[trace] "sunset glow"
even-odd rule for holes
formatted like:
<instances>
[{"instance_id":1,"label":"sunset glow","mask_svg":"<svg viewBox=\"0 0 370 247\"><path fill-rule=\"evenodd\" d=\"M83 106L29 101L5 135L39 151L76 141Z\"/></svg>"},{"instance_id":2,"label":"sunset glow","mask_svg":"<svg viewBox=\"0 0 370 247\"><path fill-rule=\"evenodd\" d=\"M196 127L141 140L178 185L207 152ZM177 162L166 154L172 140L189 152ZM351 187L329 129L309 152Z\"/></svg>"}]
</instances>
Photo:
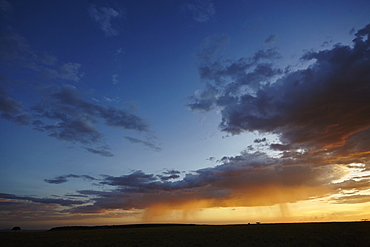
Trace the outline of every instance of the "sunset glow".
<instances>
[{"instance_id":1,"label":"sunset glow","mask_svg":"<svg viewBox=\"0 0 370 247\"><path fill-rule=\"evenodd\" d=\"M224 1L220 0L142 1L95 0L89 1L22 1L0 0L1 35L0 40L0 123L1 127L0 202L0 229L10 229L15 225L30 229L44 229L66 225L111 225L149 223L241 224L256 223L343 221L360 221L370 219L370 1L336 1L334 9L330 1L275 1Z\"/></svg>"}]
</instances>

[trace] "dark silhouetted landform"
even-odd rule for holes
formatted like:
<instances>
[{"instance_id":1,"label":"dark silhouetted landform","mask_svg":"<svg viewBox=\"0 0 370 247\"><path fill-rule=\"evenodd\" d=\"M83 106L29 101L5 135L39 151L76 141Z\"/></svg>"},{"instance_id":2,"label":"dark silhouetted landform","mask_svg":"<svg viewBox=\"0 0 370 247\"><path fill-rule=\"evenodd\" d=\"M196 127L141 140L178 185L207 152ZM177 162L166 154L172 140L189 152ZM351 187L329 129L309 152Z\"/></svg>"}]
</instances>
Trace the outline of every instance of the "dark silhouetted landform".
<instances>
[{"instance_id":1,"label":"dark silhouetted landform","mask_svg":"<svg viewBox=\"0 0 370 247\"><path fill-rule=\"evenodd\" d=\"M144 228L163 227L169 227L188 226L200 226L196 224L130 224L128 225L113 225L93 226L69 226L55 227L50 229L49 231L58 231L77 230L90 230L109 229L117 229L136 228Z\"/></svg>"},{"instance_id":2,"label":"dark silhouetted landform","mask_svg":"<svg viewBox=\"0 0 370 247\"><path fill-rule=\"evenodd\" d=\"M56 246L77 246L81 247L122 246L128 247L139 246L172 246L177 247L200 246L206 247L241 246L273 246L277 247L296 246L304 246L369 247L370 239L370 222L341 222L319 223L297 223L275 224L258 223L231 225L207 225L185 224L146 224L124 225L98 226L78 226L56 227L44 232L25 233L21 232L0 232L0 240L1 246L25 247Z\"/></svg>"},{"instance_id":3,"label":"dark silhouetted landform","mask_svg":"<svg viewBox=\"0 0 370 247\"><path fill-rule=\"evenodd\" d=\"M60 231L83 230L91 230L112 229L118 229L141 228L147 228L170 227L189 227L193 226L195 227L208 226L217 227L240 226L264 225L275 225L288 226L286 225L294 226L300 227L298 226L319 225L325 225L342 224L364 223L368 221L357 221L355 222L314 222L292 223L267 223L259 222L243 224L231 224L223 225L201 224L183 224L169 223L159 224L161 223L155 224L138 224L116 225L112 225L90 226L69 226L55 227L50 229L49 231Z\"/></svg>"}]
</instances>

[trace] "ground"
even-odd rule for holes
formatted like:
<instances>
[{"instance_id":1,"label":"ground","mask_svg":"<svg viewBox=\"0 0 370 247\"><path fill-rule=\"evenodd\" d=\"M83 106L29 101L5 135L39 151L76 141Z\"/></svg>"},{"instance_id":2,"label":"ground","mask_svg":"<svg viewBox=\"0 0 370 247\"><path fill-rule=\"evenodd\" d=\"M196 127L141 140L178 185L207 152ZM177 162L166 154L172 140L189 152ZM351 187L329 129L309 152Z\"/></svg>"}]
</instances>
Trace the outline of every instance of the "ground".
<instances>
[{"instance_id":1,"label":"ground","mask_svg":"<svg viewBox=\"0 0 370 247\"><path fill-rule=\"evenodd\" d=\"M369 246L370 240L370 222L348 222L344 223L314 223L292 224L267 224L235 225L218 226L212 225L199 225L191 226L187 225L179 226L170 226L152 227L143 225L143 227L114 229L70 230L49 231L41 232L6 232L0 233L0 241L3 246L106 246L174 246L178 247L185 246L292 246L354 246L358 247L365 246Z\"/></svg>"}]
</instances>

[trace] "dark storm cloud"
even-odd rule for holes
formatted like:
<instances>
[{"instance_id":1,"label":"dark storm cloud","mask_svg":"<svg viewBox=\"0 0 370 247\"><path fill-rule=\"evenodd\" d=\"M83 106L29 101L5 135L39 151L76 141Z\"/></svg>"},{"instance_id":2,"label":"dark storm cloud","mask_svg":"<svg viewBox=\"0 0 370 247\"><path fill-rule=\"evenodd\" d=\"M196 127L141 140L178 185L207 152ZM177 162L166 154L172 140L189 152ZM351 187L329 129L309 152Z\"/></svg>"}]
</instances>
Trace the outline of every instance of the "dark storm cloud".
<instances>
[{"instance_id":1,"label":"dark storm cloud","mask_svg":"<svg viewBox=\"0 0 370 247\"><path fill-rule=\"evenodd\" d=\"M152 141L150 140L142 140L137 138L126 136L125 135L125 139L126 139L131 143L140 144L147 148L148 148L154 151L158 152L162 151L162 148L161 148Z\"/></svg>"},{"instance_id":2,"label":"dark storm cloud","mask_svg":"<svg viewBox=\"0 0 370 247\"><path fill-rule=\"evenodd\" d=\"M0 194L0 198L6 199L17 200L24 200L33 202L37 203L48 204L57 204L63 206L67 206L78 205L86 203L86 201L80 201L65 199L42 198L38 198L29 196L18 196L13 194L1 193Z\"/></svg>"},{"instance_id":3,"label":"dark storm cloud","mask_svg":"<svg viewBox=\"0 0 370 247\"><path fill-rule=\"evenodd\" d=\"M97 180L95 178L88 175L80 175L70 174L68 175L58 176L52 179L44 179L45 182L52 184L59 184L67 182L69 178L80 178L89 181Z\"/></svg>"},{"instance_id":4,"label":"dark storm cloud","mask_svg":"<svg viewBox=\"0 0 370 247\"><path fill-rule=\"evenodd\" d=\"M313 64L306 69L290 72L283 74L281 70L274 68L272 63L261 63L262 60L279 57L273 50L259 51L253 57L248 59L242 58L236 61L216 62L200 67L200 77L208 82L207 89L194 98L194 102L188 106L195 110L209 110L215 107L221 108L222 119L220 126L222 130L235 135L245 131L255 131L281 134L280 138L284 145L307 147L327 147L342 146L349 137L370 127L370 120L368 112L370 111L370 70L369 33L370 25L356 32L353 47L338 44L331 49L315 52L308 52L302 57L302 61L313 61ZM281 78L275 82L268 81L278 74Z\"/></svg>"},{"instance_id":5,"label":"dark storm cloud","mask_svg":"<svg viewBox=\"0 0 370 247\"><path fill-rule=\"evenodd\" d=\"M234 60L211 61L204 58L206 56L199 56L200 61L199 72L200 78L206 82L206 90L203 91L192 97L193 103L187 105L193 110L204 111L208 111L217 107L223 107L238 104L243 93L255 94L263 85L268 84L273 78L282 74L282 70L274 67L271 61L281 58L276 49L268 49L266 50L259 50L251 57L244 57Z\"/></svg>"}]
</instances>

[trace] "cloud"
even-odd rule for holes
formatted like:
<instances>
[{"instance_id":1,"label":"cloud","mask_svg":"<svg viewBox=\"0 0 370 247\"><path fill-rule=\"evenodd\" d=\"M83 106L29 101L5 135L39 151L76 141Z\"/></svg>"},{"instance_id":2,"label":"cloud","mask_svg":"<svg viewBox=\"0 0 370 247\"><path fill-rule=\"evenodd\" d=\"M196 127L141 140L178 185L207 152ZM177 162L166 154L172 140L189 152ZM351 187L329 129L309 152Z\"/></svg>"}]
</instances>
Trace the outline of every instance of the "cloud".
<instances>
[{"instance_id":1,"label":"cloud","mask_svg":"<svg viewBox=\"0 0 370 247\"><path fill-rule=\"evenodd\" d=\"M109 37L116 36L119 34L119 25L113 25L114 21L124 17L125 13L124 9L122 8L116 8L105 6L107 7L99 7L94 4L91 4L88 9L89 14L92 19L96 22L98 23L99 27L104 33L105 35Z\"/></svg>"},{"instance_id":2,"label":"cloud","mask_svg":"<svg viewBox=\"0 0 370 247\"><path fill-rule=\"evenodd\" d=\"M130 143L139 144L140 144L154 151L158 152L162 151L162 148L161 148L150 140L143 140L128 136L125 136L125 140L126 138Z\"/></svg>"},{"instance_id":3,"label":"cloud","mask_svg":"<svg viewBox=\"0 0 370 247\"><path fill-rule=\"evenodd\" d=\"M266 44L270 44L274 43L277 39L277 35L273 34L272 34L263 42Z\"/></svg>"},{"instance_id":4,"label":"cloud","mask_svg":"<svg viewBox=\"0 0 370 247\"><path fill-rule=\"evenodd\" d=\"M168 170L160 174L149 174L140 170L120 176L103 175L100 180L90 176L70 174L56 177L52 179L45 179L45 183L60 184L67 182L69 178L76 178L95 182L95 185L103 185L105 190L78 190L76 194L89 199L89 203L85 203L67 200L55 199L47 199L43 200L6 194L2 198L18 199L44 203L59 203L69 207L62 212L72 214L97 214L106 213L117 210L146 210L145 217L156 216L167 213L171 210L185 210L189 208L232 207L266 206L290 203L324 197L338 193L344 189L359 188L364 185L356 184L349 185L349 180L341 183L332 183L347 174L343 167L334 163L329 165L321 166L314 166L304 160L294 160L290 157L286 158L274 158L263 152L256 152L252 153L245 151L236 156L224 157L220 160L221 164L213 167L204 168L189 172L180 178L181 171ZM338 197L332 203L354 203L360 201L353 199L344 202L342 198ZM364 202L365 196L358 199Z\"/></svg>"},{"instance_id":5,"label":"cloud","mask_svg":"<svg viewBox=\"0 0 370 247\"><path fill-rule=\"evenodd\" d=\"M68 178L81 178L87 181L91 181L96 180L95 178L88 175L82 175L68 174L70 175L66 175L58 176L52 179L44 179L45 182L52 184L59 184L64 183L68 181Z\"/></svg>"},{"instance_id":6,"label":"cloud","mask_svg":"<svg viewBox=\"0 0 370 247\"><path fill-rule=\"evenodd\" d=\"M193 19L197 22L202 23L208 22L215 14L215 9L214 4L212 1L208 0L194 0L194 1L187 3L183 5L183 9L191 14Z\"/></svg>"},{"instance_id":7,"label":"cloud","mask_svg":"<svg viewBox=\"0 0 370 247\"><path fill-rule=\"evenodd\" d=\"M267 154L258 152L254 153L243 152L239 156L231 157L225 157L222 164L214 167L204 168L188 173L180 180L179 171L169 170L162 175L148 174L141 171L135 171L130 174L119 176L104 176L100 183L105 186L110 186L110 190L101 191L91 190L77 191L82 195L89 195L93 203L87 206L76 207L70 210L71 213L99 213L105 210L127 209L142 209L163 208L163 213L172 209L184 209L190 206L199 208L206 207L251 206L264 206L310 199L312 197L322 197L339 190L332 186L332 181L343 176L343 171L334 166L318 167L307 165L285 163L285 159L271 158Z\"/></svg>"},{"instance_id":8,"label":"cloud","mask_svg":"<svg viewBox=\"0 0 370 247\"><path fill-rule=\"evenodd\" d=\"M49 135L62 140L73 142L79 142L85 144L90 144L98 142L102 138L102 134L94 127L93 123L100 119L104 120L105 125L140 131L146 131L148 127L144 120L133 114L111 107L106 107L92 103L83 100L76 88L71 86L65 86L55 92L49 92L48 104L40 104L33 108L38 114L38 120L33 122L33 124L37 130L49 133ZM53 120L53 124L48 124L43 121L44 119L49 120ZM109 153L100 151L101 154L107 154ZM94 151L91 149L87 149L89 152Z\"/></svg>"},{"instance_id":9,"label":"cloud","mask_svg":"<svg viewBox=\"0 0 370 247\"><path fill-rule=\"evenodd\" d=\"M13 11L13 7L12 6L8 1L4 0L0 0L0 11L4 14L9 14Z\"/></svg>"},{"instance_id":10,"label":"cloud","mask_svg":"<svg viewBox=\"0 0 370 247\"><path fill-rule=\"evenodd\" d=\"M260 82L282 73L279 69L275 69L270 61L280 58L280 56L275 49L269 49L267 50L260 50L255 53L253 57L247 58L241 58L237 60L233 60L215 61L210 63L200 64L199 70L200 78L205 81L214 82L214 86L227 86L226 90L238 90L239 87L248 85L253 88L260 86ZM231 78L234 82L227 85L222 85Z\"/></svg>"},{"instance_id":11,"label":"cloud","mask_svg":"<svg viewBox=\"0 0 370 247\"><path fill-rule=\"evenodd\" d=\"M2 117L20 124L28 125L39 131L47 133L50 136L65 141L73 143L79 143L90 146L84 148L89 152L107 157L114 156L109 150L109 146L101 144L104 134L99 131L95 125L102 121L105 125L120 128L126 130L135 130L141 132L148 130L148 124L141 118L127 111L111 107L107 107L85 101L75 87L70 85L65 85L61 87L51 88L47 88L37 92L42 94L43 98L39 103L26 109L22 103L11 98L4 89L0 89L0 110L2 113ZM150 145L150 143L142 141L145 145L156 150L160 149Z\"/></svg>"},{"instance_id":12,"label":"cloud","mask_svg":"<svg viewBox=\"0 0 370 247\"><path fill-rule=\"evenodd\" d=\"M8 63L15 64L21 67L25 68L30 69L49 79L59 79L77 82L82 76L79 70L80 70L81 64L72 62L62 64L58 62L57 58L53 54L46 52L39 51L35 50L30 46L25 38L18 34L13 32L6 33L0 33L0 58L4 61Z\"/></svg>"},{"instance_id":13,"label":"cloud","mask_svg":"<svg viewBox=\"0 0 370 247\"><path fill-rule=\"evenodd\" d=\"M354 35L356 33L356 29L354 27L350 29L349 33L350 35Z\"/></svg>"},{"instance_id":14,"label":"cloud","mask_svg":"<svg viewBox=\"0 0 370 247\"><path fill-rule=\"evenodd\" d=\"M251 57L245 58L245 57L235 60L208 61L206 60L201 62L199 69L200 78L206 82L206 89L192 97L193 103L188 105L192 110L205 111L209 111L217 107L226 108L232 105L238 104L244 92L250 93L243 96L247 98L250 94L254 94L263 86L270 83L276 77L282 74L283 70L274 67L272 61L280 58L280 56L276 49L268 49L266 50L259 50Z\"/></svg>"},{"instance_id":15,"label":"cloud","mask_svg":"<svg viewBox=\"0 0 370 247\"><path fill-rule=\"evenodd\" d=\"M28 125L31 118L28 113L24 111L22 103L13 99L12 98L8 93L6 90L1 87L0 88L0 107L1 117L17 123L23 125Z\"/></svg>"},{"instance_id":16,"label":"cloud","mask_svg":"<svg viewBox=\"0 0 370 247\"><path fill-rule=\"evenodd\" d=\"M201 49L197 52L197 56L200 61L204 63L204 62L208 62L212 60L221 50L229 41L229 37L225 35L217 34L219 35L215 35L209 36L202 40L201 47L200 46Z\"/></svg>"},{"instance_id":17,"label":"cloud","mask_svg":"<svg viewBox=\"0 0 370 247\"><path fill-rule=\"evenodd\" d=\"M367 179L363 177L359 178L355 178L357 179L352 178L339 183L335 183L335 186L341 189L342 190L347 190L345 191L352 190L357 190L357 191L370 189L370 179Z\"/></svg>"},{"instance_id":18,"label":"cloud","mask_svg":"<svg viewBox=\"0 0 370 247\"><path fill-rule=\"evenodd\" d=\"M63 206L67 206L78 205L86 203L86 201L80 201L64 199L44 198L40 198L28 196L17 196L13 194L1 193L0 194L0 198L4 199L19 200L31 201L32 202L46 204L57 204Z\"/></svg>"},{"instance_id":19,"label":"cloud","mask_svg":"<svg viewBox=\"0 0 370 247\"><path fill-rule=\"evenodd\" d=\"M140 131L146 131L148 127L144 120L133 114L111 107L106 107L85 101L74 86L65 86L64 87L51 94L48 106L44 105L38 105L35 109L45 117L51 119L57 119L67 123L71 120L81 121L83 126L80 126L82 135L86 134L91 136L94 139L99 137L95 130L92 126L91 123L94 118L100 118L105 121L105 124L111 126Z\"/></svg>"},{"instance_id":20,"label":"cloud","mask_svg":"<svg viewBox=\"0 0 370 247\"><path fill-rule=\"evenodd\" d=\"M0 87L0 116L5 119L15 122L22 125L27 125L32 127L36 130L47 133L50 136L67 142L84 144L87 151L107 157L114 156L109 150L109 146L101 145L105 135L95 126L101 123L110 126L128 130L135 130L140 132L148 130L148 124L141 118L130 112L112 107L108 107L86 101L82 96L76 87L66 84L59 85L50 83L50 79L56 79L75 82L79 81L83 77L80 72L81 64L72 62L64 63L59 63L57 58L53 54L48 52L38 51L32 48L24 37L16 33L0 33L0 56L5 66L9 65L23 72L22 69L30 69L38 74L39 78L46 79L46 83L41 82L24 84L21 82L15 82L3 77L0 78L6 88ZM23 97L16 98L8 92L19 92L27 87L27 95L32 95L40 100L31 104Z\"/></svg>"},{"instance_id":21,"label":"cloud","mask_svg":"<svg viewBox=\"0 0 370 247\"><path fill-rule=\"evenodd\" d=\"M217 49L211 49L198 57L202 60L199 65L200 78L206 82L205 90L196 93L189 107L193 110L209 111L216 108L221 114L220 129L234 135L244 132L256 132L262 134L275 134L280 140L269 144L270 150L263 152L242 151L239 155L221 157L216 166L190 171L181 177L179 171L169 170L159 175L137 171L122 175L104 175L98 182L105 190L78 190L78 194L90 198L89 204L74 204L68 200L58 203L70 206L63 212L85 214L103 213L118 210L146 210L148 216L175 209L240 206L269 206L327 197L334 198L331 203L357 203L368 202L369 196L357 192L369 189L369 178L360 173L370 170L370 153L368 144L370 139L369 99L370 91L370 48L370 24L356 33L353 46L337 45L329 49L303 54L302 61L311 63L308 67L298 70L276 68L275 61L281 57L275 49L259 50L251 56L237 59L217 59L214 55ZM142 119L117 109L105 107L85 101L73 86L64 86L53 91L45 98L46 104L40 104L34 110L38 114L33 126L45 131L61 123L60 132L71 133L62 135L82 143L89 143L101 138L94 127L95 121L102 120L108 125L145 132L148 127ZM44 180L49 183L62 184L70 178L81 178L97 182L82 175L71 174ZM51 203L61 199L37 198L2 194L5 199L34 200L41 203ZM152 148L151 142L127 136L128 141ZM356 167L352 163L361 163L362 170L353 177L348 177ZM4 104L4 108L12 114L17 114L22 111L21 106L13 110ZM264 138L255 139L255 146L268 141ZM14 100L6 92L2 92L4 100ZM353 196L341 194L351 190L355 191ZM53 125L42 122L52 121ZM72 137L79 132L80 136Z\"/></svg>"},{"instance_id":22,"label":"cloud","mask_svg":"<svg viewBox=\"0 0 370 247\"><path fill-rule=\"evenodd\" d=\"M176 179L180 178L180 171L174 170L169 170L164 172L163 171L163 175L156 175L163 181L167 181L172 179Z\"/></svg>"},{"instance_id":23,"label":"cloud","mask_svg":"<svg viewBox=\"0 0 370 247\"><path fill-rule=\"evenodd\" d=\"M254 143L259 143L266 142L266 138L258 138L254 140Z\"/></svg>"},{"instance_id":24,"label":"cloud","mask_svg":"<svg viewBox=\"0 0 370 247\"><path fill-rule=\"evenodd\" d=\"M365 203L370 201L370 195L353 195L349 196L344 196L336 198L333 202L333 203L340 204L350 204Z\"/></svg>"},{"instance_id":25,"label":"cloud","mask_svg":"<svg viewBox=\"0 0 370 247\"><path fill-rule=\"evenodd\" d=\"M113 84L117 84L119 82L118 78L118 74L114 74L113 76L112 74L112 80Z\"/></svg>"},{"instance_id":26,"label":"cloud","mask_svg":"<svg viewBox=\"0 0 370 247\"><path fill-rule=\"evenodd\" d=\"M216 171L230 163L237 172L233 180L224 180L223 176L208 176L210 188L222 183L225 192L223 199L235 193L233 184L239 184L245 195L252 194L257 204L278 203L279 199L264 200L272 187L277 189L276 193L282 197L280 203L301 200L310 193L313 197L340 193L339 191L355 190L356 195L336 197L333 203L360 203L369 201L368 195L356 194L369 189L366 172L370 170L370 153L368 145L370 138L370 119L367 113L370 109L370 70L370 24L356 32L352 46L338 44L326 50L306 52L302 57L302 61L310 66L296 70L275 68L274 60L281 58L275 49L259 50L252 56L232 60L215 58L202 60L199 66L199 75L206 85L204 91L199 91L191 98L193 102L188 105L192 110L205 111L216 109L221 115L220 130L235 135L245 132L256 132L262 134L275 134L280 140L269 145L270 150L279 152L279 163L270 155L265 156L273 162L268 166L263 166L256 170L249 164L244 166L249 167L248 173L236 165L245 162L243 156L225 157L220 160L224 164L211 170ZM334 181L348 173L347 167L353 169L350 164L362 164L363 168L356 178L348 178L339 183ZM295 197L295 189L300 180L303 189L300 193L303 197ZM252 188L265 190L258 194L254 194L248 190ZM278 178L286 181L289 186L285 187L274 179ZM256 145L267 140L265 139L255 139ZM292 198L284 194L291 189ZM310 186L318 186L315 193ZM249 173L254 174L253 178L245 175ZM249 201L245 199L245 205L250 205ZM201 178L198 170L196 178ZM294 182L289 176L297 178ZM185 177L184 181L191 177ZM256 182L255 186L251 181Z\"/></svg>"},{"instance_id":27,"label":"cloud","mask_svg":"<svg viewBox=\"0 0 370 247\"><path fill-rule=\"evenodd\" d=\"M89 148L91 147L85 147L86 150L92 153L101 155L107 157L111 157L115 156L110 152L108 151L109 149L109 147L105 146L101 147L98 148L100 149Z\"/></svg>"},{"instance_id":28,"label":"cloud","mask_svg":"<svg viewBox=\"0 0 370 247\"><path fill-rule=\"evenodd\" d=\"M284 72L280 69L276 69L272 63L266 63L262 60L279 58L273 49L258 52L251 58L244 58L234 61L217 61L200 68L200 77L207 82L206 90L193 98L194 102L189 105L191 109L208 111L214 108L219 108L222 116L220 127L223 131L234 134L257 131L263 133L274 133L279 135L282 144L298 148L326 148L343 146L349 138L360 132L364 133L370 126L370 120L368 115L370 100L367 96L370 92L370 88L368 83L369 77L370 55L368 50L370 41L368 37L370 25L357 32L353 47L341 45L336 45L331 49L315 52L309 52L302 56L302 61L312 61L312 65L305 69ZM280 77L276 82L272 79Z\"/></svg>"},{"instance_id":29,"label":"cloud","mask_svg":"<svg viewBox=\"0 0 370 247\"><path fill-rule=\"evenodd\" d=\"M20 113L23 107L21 103L14 100L9 96L6 90L0 87L0 111L1 111L5 113L15 114L16 113Z\"/></svg>"},{"instance_id":30,"label":"cloud","mask_svg":"<svg viewBox=\"0 0 370 247\"><path fill-rule=\"evenodd\" d=\"M70 219L74 217L73 215L67 214L63 212L62 208L72 208L78 205L82 205L88 203L88 200L83 201L81 200L75 200L59 198L39 198L32 196L19 196L12 194L4 193L0 193L0 198L1 218L2 222L13 222L18 220L22 220L24 225L28 221L32 222L33 228L38 221L46 221L50 220L52 221L60 219L62 217L65 219Z\"/></svg>"},{"instance_id":31,"label":"cloud","mask_svg":"<svg viewBox=\"0 0 370 247\"><path fill-rule=\"evenodd\" d=\"M62 79L74 81L78 81L81 77L81 75L79 75L79 70L81 66L81 64L77 63L68 63L61 65L58 69L57 75L55 75L55 77L59 77Z\"/></svg>"}]
</instances>

